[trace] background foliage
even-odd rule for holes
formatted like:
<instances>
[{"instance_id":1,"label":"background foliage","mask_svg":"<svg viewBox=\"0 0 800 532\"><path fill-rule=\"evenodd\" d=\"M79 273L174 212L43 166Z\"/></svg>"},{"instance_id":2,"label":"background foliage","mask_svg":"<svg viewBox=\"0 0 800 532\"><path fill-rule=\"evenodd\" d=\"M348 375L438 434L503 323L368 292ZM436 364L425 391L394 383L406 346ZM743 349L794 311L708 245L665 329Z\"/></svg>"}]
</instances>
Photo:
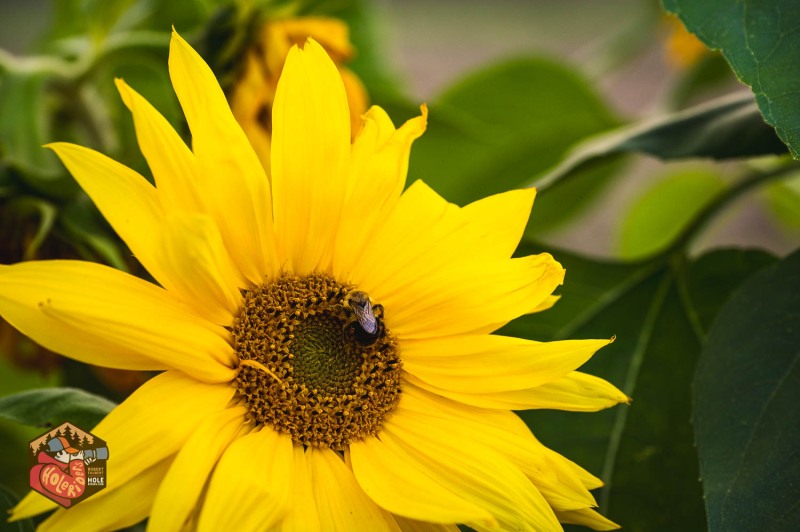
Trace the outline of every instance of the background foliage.
<instances>
[{"instance_id":1,"label":"background foliage","mask_svg":"<svg viewBox=\"0 0 800 532\"><path fill-rule=\"evenodd\" d=\"M501 332L533 339L618 338L582 368L613 382L634 399L632 405L595 413L532 411L519 413L541 440L601 477L607 485L596 494L603 513L630 530L800 530L800 460L799 277L800 212L800 172L789 154L800 155L800 49L796 0L664 0L664 6L706 45L673 44L691 38L669 23L663 6L651 1L624 31L605 36L603 25L593 25L598 41L592 61L575 61L557 54L522 48L458 76L429 98L429 131L414 146L408 180L423 179L452 202L461 205L495 192L534 184L540 190L519 254L547 250L561 260L568 272L559 303L550 311L517 319ZM80 257L146 275L42 143L64 139L93 147L147 174L129 119L113 88L113 77L122 77L152 102L182 133L187 131L167 79L166 62L170 24L200 46L223 80L236 80L236 52L247 40L253 15L322 14L346 19L359 54L351 66L364 82L374 103L384 106L397 123L417 113L420 100L409 88L408 78L387 58L385 31L393 22L378 5L364 0L261 2L118 0L54 0L48 7L53 20L29 50L0 51L0 263L55 257ZM64 360L40 349L0 322L0 503L7 509L24 493L27 485L26 441L63 418L91 426L149 376L105 371ZM637 52L657 50L672 58L654 110L622 111L602 80L638 63ZM746 208L760 210L767 232L750 231L745 245L730 246L717 236ZM611 245L598 252L591 228L606 227ZM558 17L551 2L539 2L542 17ZM594 12L577 10L572 17L591 17Z\"/></svg>"}]
</instances>

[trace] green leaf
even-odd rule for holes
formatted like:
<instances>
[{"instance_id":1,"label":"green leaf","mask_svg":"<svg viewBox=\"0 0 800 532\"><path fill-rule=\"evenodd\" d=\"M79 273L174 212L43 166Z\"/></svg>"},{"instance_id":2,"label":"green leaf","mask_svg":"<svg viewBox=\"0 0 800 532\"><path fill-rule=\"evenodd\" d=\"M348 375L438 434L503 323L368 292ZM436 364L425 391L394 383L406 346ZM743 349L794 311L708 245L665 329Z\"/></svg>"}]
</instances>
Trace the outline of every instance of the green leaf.
<instances>
[{"instance_id":1,"label":"green leaf","mask_svg":"<svg viewBox=\"0 0 800 532\"><path fill-rule=\"evenodd\" d=\"M785 228L791 231L797 231L800 227L800 174L791 178L778 182L772 184L764 190L767 203L775 217Z\"/></svg>"},{"instance_id":2,"label":"green leaf","mask_svg":"<svg viewBox=\"0 0 800 532\"><path fill-rule=\"evenodd\" d=\"M34 532L35 528L34 522L30 519L26 519L10 523L6 522L6 517L8 513L21 499L5 486L0 485L0 516L2 516L2 522L0 522L0 529L7 532Z\"/></svg>"},{"instance_id":3,"label":"green leaf","mask_svg":"<svg viewBox=\"0 0 800 532\"><path fill-rule=\"evenodd\" d=\"M79 389L71 388L47 388L26 391L6 396L0 398L0 417L20 423L40 427L51 427L67 421L84 428L93 427L115 407L114 403L104 398Z\"/></svg>"},{"instance_id":4,"label":"green leaf","mask_svg":"<svg viewBox=\"0 0 800 532\"><path fill-rule=\"evenodd\" d=\"M800 363L800 251L756 275L742 286L720 312L712 327L696 373L693 417L710 530L800 530L800 486L797 481L800 476Z\"/></svg>"},{"instance_id":5,"label":"green leaf","mask_svg":"<svg viewBox=\"0 0 800 532\"><path fill-rule=\"evenodd\" d=\"M563 160L533 182L540 188L550 187L572 173L597 159L602 159L622 153L637 152L648 154L664 160L704 157L719 159L737 158L786 153L786 148L776 136L774 130L765 124L751 95L746 92L720 98L689 109L620 128L587 140L575 146Z\"/></svg>"},{"instance_id":6,"label":"green leaf","mask_svg":"<svg viewBox=\"0 0 800 532\"><path fill-rule=\"evenodd\" d=\"M40 349L33 342L15 331L11 332L11 326L3 322L0 337L4 338L0 349L0 389L5 395L37 388L56 386L61 382L59 372L51 371L45 374L23 369L27 364L28 368L37 360L30 356L32 350ZM20 459L22 449L26 448L29 441L41 434L40 428L22 425L17 422L7 419L0 412L0 471L2 471L2 485L17 494L25 493L29 488L29 476L30 464L25 460ZM0 530L5 530L2 526L0 521ZM0 515L4 515L1 508Z\"/></svg>"},{"instance_id":7,"label":"green leaf","mask_svg":"<svg viewBox=\"0 0 800 532\"><path fill-rule=\"evenodd\" d=\"M725 188L724 180L716 173L705 170L690 170L673 174L656 183L642 194L623 217L619 246L620 256L627 259L641 258L664 249L672 240L676 238L687 223L694 218L707 203Z\"/></svg>"},{"instance_id":8,"label":"green leaf","mask_svg":"<svg viewBox=\"0 0 800 532\"><path fill-rule=\"evenodd\" d=\"M174 0L167 2L156 0L146 0L150 7L150 11L146 22L146 26L156 30L168 32L170 28L169 25L174 25L177 30L183 34L202 25L207 22L214 12L222 6L231 3L224 0Z\"/></svg>"},{"instance_id":9,"label":"green leaf","mask_svg":"<svg viewBox=\"0 0 800 532\"><path fill-rule=\"evenodd\" d=\"M674 109L682 109L693 103L704 101L716 92L731 86L735 81L735 77L731 71L729 65L719 53L710 53L703 56L698 63L687 71L680 73L675 87L668 96L669 108Z\"/></svg>"},{"instance_id":10,"label":"green leaf","mask_svg":"<svg viewBox=\"0 0 800 532\"><path fill-rule=\"evenodd\" d=\"M795 16L800 6L796 0L742 0L735 2L727 0L664 0L664 6L679 17L690 31L698 36L709 48L720 50L740 80L752 88L765 121L774 127L781 140L786 143L795 157L800 156L800 104L797 97L797 89L800 84L800 60L796 52L800 46L800 20Z\"/></svg>"},{"instance_id":11,"label":"green leaf","mask_svg":"<svg viewBox=\"0 0 800 532\"><path fill-rule=\"evenodd\" d=\"M467 77L432 102L427 132L415 143L410 162L409 183L421 178L450 201L462 205L491 194L523 186L532 178L558 162L571 145L588 136L617 125L618 121L587 83L577 73L565 66L541 58L521 58L493 65ZM560 208L535 214L537 226L541 228L553 226L575 212L583 201L589 201L616 172L615 164L594 170L564 197L551 200Z\"/></svg>"},{"instance_id":12,"label":"green leaf","mask_svg":"<svg viewBox=\"0 0 800 532\"><path fill-rule=\"evenodd\" d=\"M48 36L50 41L79 34L90 34L93 39L97 40L103 38L111 29L131 3L131 0L58 0L53 3L52 21L51 29Z\"/></svg>"},{"instance_id":13,"label":"green leaf","mask_svg":"<svg viewBox=\"0 0 800 532\"><path fill-rule=\"evenodd\" d=\"M616 341L596 354L581 370L607 379L633 398L633 404L595 413L574 413L538 410L519 413L541 441L600 476L606 484L598 496L602 511L628 530L699 530L706 522L690 420L691 400L690 383L704 338L703 318L725 299L733 286L764 265L763 254L757 254L761 261L751 258L752 252L725 250L688 265L669 257L636 263L600 262L553 250L568 272L560 300L552 310L514 320L501 333L543 341L570 338L606 338L616 335ZM718 284L694 282L722 264L731 264L726 282ZM525 246L521 253L535 252L537 246Z\"/></svg>"},{"instance_id":14,"label":"green leaf","mask_svg":"<svg viewBox=\"0 0 800 532\"><path fill-rule=\"evenodd\" d=\"M691 274L686 280L686 285L682 288L692 303L691 307L695 314L693 320L700 336L706 337L716 315L734 292L741 284L744 278L775 263L775 257L764 251L752 250L736 252L722 250L710 252L699 257L692 263Z\"/></svg>"},{"instance_id":15,"label":"green leaf","mask_svg":"<svg viewBox=\"0 0 800 532\"><path fill-rule=\"evenodd\" d=\"M130 252L124 244L114 233L90 201L86 198L81 201L77 201L69 205L63 210L60 223L63 230L70 242L82 256L83 260L97 261L106 263L121 271L129 271L130 269L124 257L130 256Z\"/></svg>"},{"instance_id":16,"label":"green leaf","mask_svg":"<svg viewBox=\"0 0 800 532\"><path fill-rule=\"evenodd\" d=\"M41 146L47 137L46 101L43 97L48 77L40 73L11 70L0 73L0 152L8 163L21 168L33 168L51 165L53 161L47 158Z\"/></svg>"},{"instance_id":17,"label":"green leaf","mask_svg":"<svg viewBox=\"0 0 800 532\"><path fill-rule=\"evenodd\" d=\"M19 194L0 204L0 240L2 247L0 262L15 262L21 260L34 260L42 245L51 233L57 214L57 209L50 203L31 196Z\"/></svg>"}]
</instances>

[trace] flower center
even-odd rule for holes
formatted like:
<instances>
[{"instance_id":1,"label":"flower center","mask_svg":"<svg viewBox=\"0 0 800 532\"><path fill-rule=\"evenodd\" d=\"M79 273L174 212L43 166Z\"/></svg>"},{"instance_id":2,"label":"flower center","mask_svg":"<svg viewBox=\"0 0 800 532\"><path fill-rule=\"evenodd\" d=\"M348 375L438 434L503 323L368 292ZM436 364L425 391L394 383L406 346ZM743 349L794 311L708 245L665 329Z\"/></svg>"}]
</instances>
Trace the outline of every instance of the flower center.
<instances>
[{"instance_id":1,"label":"flower center","mask_svg":"<svg viewBox=\"0 0 800 532\"><path fill-rule=\"evenodd\" d=\"M346 298L355 287L342 285L329 276L321 274L298 276L284 274L273 282L258 286L245 292L242 306L233 326L234 346L241 362L235 385L254 422L268 424L281 432L289 433L297 444L343 450L349 442L377 435L387 414L393 410L400 397L401 367L395 339L382 326L379 312L376 318L381 325L376 332L365 332Z\"/></svg>"}]
</instances>

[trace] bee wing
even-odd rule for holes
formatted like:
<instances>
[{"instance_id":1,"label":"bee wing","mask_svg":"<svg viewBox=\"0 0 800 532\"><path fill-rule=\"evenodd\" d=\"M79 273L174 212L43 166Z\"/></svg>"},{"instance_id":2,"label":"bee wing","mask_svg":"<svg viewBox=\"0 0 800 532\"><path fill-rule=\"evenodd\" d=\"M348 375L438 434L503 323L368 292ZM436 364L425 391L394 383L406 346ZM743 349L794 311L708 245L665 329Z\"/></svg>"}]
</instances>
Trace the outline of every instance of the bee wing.
<instances>
[{"instance_id":1,"label":"bee wing","mask_svg":"<svg viewBox=\"0 0 800 532\"><path fill-rule=\"evenodd\" d=\"M368 333L372 334L376 332L378 328L377 321L374 315L371 304L367 301L363 307L359 305L354 305L353 308L355 315L361 327Z\"/></svg>"}]
</instances>

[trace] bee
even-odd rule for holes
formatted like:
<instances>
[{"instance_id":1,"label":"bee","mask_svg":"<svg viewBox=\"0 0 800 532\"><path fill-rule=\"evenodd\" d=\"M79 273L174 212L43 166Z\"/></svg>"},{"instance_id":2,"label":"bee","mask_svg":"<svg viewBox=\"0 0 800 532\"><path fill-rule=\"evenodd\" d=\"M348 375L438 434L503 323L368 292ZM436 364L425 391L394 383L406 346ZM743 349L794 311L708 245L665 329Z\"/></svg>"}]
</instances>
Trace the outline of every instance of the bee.
<instances>
[{"instance_id":1,"label":"bee","mask_svg":"<svg viewBox=\"0 0 800 532\"><path fill-rule=\"evenodd\" d=\"M376 342L385 332L385 327L383 321L383 308L381 304L372 305L370 298L365 292L358 290L352 290L343 298L343 305L354 313L355 320L347 325L353 330L356 341L363 345L370 345Z\"/></svg>"}]
</instances>

